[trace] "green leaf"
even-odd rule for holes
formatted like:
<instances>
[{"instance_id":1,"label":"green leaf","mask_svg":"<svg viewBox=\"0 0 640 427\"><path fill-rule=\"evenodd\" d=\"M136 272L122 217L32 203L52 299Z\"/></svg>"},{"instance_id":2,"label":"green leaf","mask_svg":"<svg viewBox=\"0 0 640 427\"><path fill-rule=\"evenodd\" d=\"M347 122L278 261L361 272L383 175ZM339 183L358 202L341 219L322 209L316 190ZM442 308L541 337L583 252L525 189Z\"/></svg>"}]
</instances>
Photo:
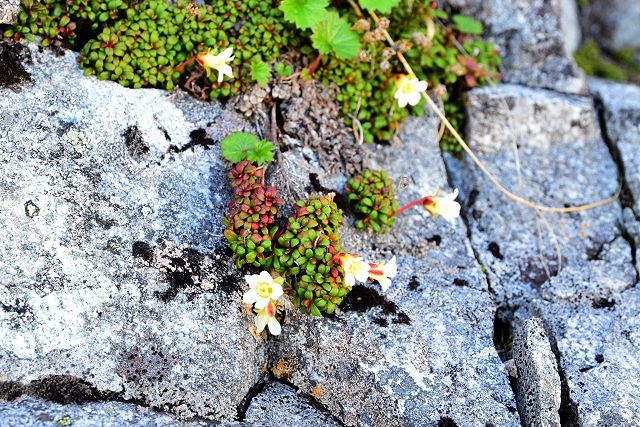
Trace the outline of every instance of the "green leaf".
<instances>
[{"instance_id":1,"label":"green leaf","mask_svg":"<svg viewBox=\"0 0 640 427\"><path fill-rule=\"evenodd\" d=\"M382 13L389 13L393 7L397 6L400 2L400 0L360 0L359 2L362 7L370 11L379 11Z\"/></svg>"},{"instance_id":2,"label":"green leaf","mask_svg":"<svg viewBox=\"0 0 640 427\"><path fill-rule=\"evenodd\" d=\"M335 11L329 11L325 16L313 29L313 33L311 36L313 46L322 54L328 54L333 53L338 59L352 59L357 56L360 49L360 42L358 34L352 31L350 24Z\"/></svg>"},{"instance_id":3,"label":"green leaf","mask_svg":"<svg viewBox=\"0 0 640 427\"><path fill-rule=\"evenodd\" d=\"M454 15L453 19L459 31L465 33L478 35L483 32L483 28L482 23L472 18L462 15Z\"/></svg>"},{"instance_id":4,"label":"green leaf","mask_svg":"<svg viewBox=\"0 0 640 427\"><path fill-rule=\"evenodd\" d=\"M259 140L256 136L245 132L235 132L221 140L222 155L225 159L233 163L237 163L247 159L250 151L253 150Z\"/></svg>"},{"instance_id":5,"label":"green leaf","mask_svg":"<svg viewBox=\"0 0 640 427\"><path fill-rule=\"evenodd\" d=\"M257 140L253 148L249 153L247 159L260 165L266 162L274 160L274 154L275 146L271 142L263 140Z\"/></svg>"},{"instance_id":6,"label":"green leaf","mask_svg":"<svg viewBox=\"0 0 640 427\"><path fill-rule=\"evenodd\" d=\"M279 7L287 21L292 22L300 29L306 29L315 26L324 16L326 12L325 11L329 3L329 0L283 0Z\"/></svg>"},{"instance_id":7,"label":"green leaf","mask_svg":"<svg viewBox=\"0 0 640 427\"><path fill-rule=\"evenodd\" d=\"M258 58L254 58L250 65L250 73L252 78L261 86L266 84L271 76L271 70L268 64L267 64Z\"/></svg>"},{"instance_id":8,"label":"green leaf","mask_svg":"<svg viewBox=\"0 0 640 427\"><path fill-rule=\"evenodd\" d=\"M286 65L281 62L279 62L275 64L274 68L277 74L282 77L286 77L290 76L293 72L293 70L291 66Z\"/></svg>"}]
</instances>

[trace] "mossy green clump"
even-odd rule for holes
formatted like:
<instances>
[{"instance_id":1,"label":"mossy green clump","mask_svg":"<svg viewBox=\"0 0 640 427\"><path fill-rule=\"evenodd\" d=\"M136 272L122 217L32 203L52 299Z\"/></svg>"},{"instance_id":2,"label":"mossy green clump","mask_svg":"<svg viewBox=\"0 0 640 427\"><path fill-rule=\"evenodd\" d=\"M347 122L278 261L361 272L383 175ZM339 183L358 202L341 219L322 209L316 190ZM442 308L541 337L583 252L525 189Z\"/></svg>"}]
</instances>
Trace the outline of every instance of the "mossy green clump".
<instances>
[{"instance_id":1,"label":"mossy green clump","mask_svg":"<svg viewBox=\"0 0 640 427\"><path fill-rule=\"evenodd\" d=\"M578 66L584 70L586 74L621 82L629 82L640 83L640 64L636 59L636 52L632 50L624 50L605 53L594 40L586 40L573 55Z\"/></svg>"},{"instance_id":2,"label":"mossy green clump","mask_svg":"<svg viewBox=\"0 0 640 427\"><path fill-rule=\"evenodd\" d=\"M389 141L395 135L401 123L409 114L420 115L424 111L422 102L411 109L400 108L394 98L396 78L406 73L395 54L399 50L404 54L419 79L427 81L431 89L441 84L446 85L445 106L449 104L461 104L461 95L468 89L500 77L497 70L501 60L492 44L477 38L477 28L456 24L453 18L442 11L431 7L431 1L404 1L389 15L389 20L382 23L396 43L394 48L389 47L380 32L371 19L359 19L348 8L344 11L362 34L363 48L357 61L345 61L332 57L325 57L314 75L327 84L337 84L339 91L337 98L346 122L351 126L352 117L358 118L363 130L364 142ZM459 130L464 124L464 114L460 107L446 111L449 120L457 123ZM460 150L458 143L446 132L441 145L450 152ZM467 58L458 48L470 54ZM439 22L449 23L442 27ZM469 20L481 27L476 21Z\"/></svg>"},{"instance_id":3,"label":"mossy green clump","mask_svg":"<svg viewBox=\"0 0 640 427\"><path fill-rule=\"evenodd\" d=\"M479 22L457 15L451 16L433 6L429 0L404 0L376 27L371 19L359 18L347 2L339 2L327 14L334 18L334 26L354 39L347 43L321 31L297 30L285 17L278 0L213 0L211 5L201 5L183 0L171 5L162 0L46 0L42 1L22 0L18 21L4 32L4 37L17 41L42 36L41 45L75 48L81 51L80 63L86 74L116 81L129 88L156 87L168 89L181 85L200 98L223 99L246 90L254 83L265 84L272 78L291 74L293 70L282 64L282 55L290 50L302 52L311 61L320 50L325 55L300 74L306 78L317 78L325 84L338 86L337 102L348 126L356 118L355 129L362 129L361 139L366 142L391 140L406 116L423 114L422 104L409 108L400 108L394 98L396 80L405 72L396 56L397 51L404 53L419 78L428 82L431 90L441 84L448 88L443 98L448 119L460 130L464 125L464 114L459 107L464 90L499 77L497 70L500 60L492 45L478 38L483 28ZM218 53L233 46L233 78L218 82L216 71L205 76L196 60L181 69L183 63L203 52ZM446 131L441 142L444 150L459 151L458 143ZM384 27L396 41L396 46L388 47L381 32ZM356 52L359 44L362 48L355 59L343 59Z\"/></svg>"},{"instance_id":4,"label":"mossy green clump","mask_svg":"<svg viewBox=\"0 0 640 427\"><path fill-rule=\"evenodd\" d=\"M43 1L23 0L17 22L4 32L4 37L18 41L24 39L31 41L37 36L42 37L42 46L78 47L82 53L80 63L86 75L95 75L101 79L117 81L124 86L137 88L156 87L171 89L190 76L200 72L196 63L179 72L173 70L189 58L210 49L212 53L217 53L230 46L234 48L235 59L231 64L235 79L217 83L217 73L201 78L202 94L207 93L211 99L230 96L246 89L258 79L252 73L251 63L270 63L280 57L284 49L293 48L299 44L299 37L291 27L285 23L276 2L255 0L243 1L219 0L210 5L200 5L180 0L174 7L162 0L125 1L113 0L106 2L91 0ZM76 34L81 28L89 40L81 46L76 46Z\"/></svg>"},{"instance_id":5,"label":"mossy green clump","mask_svg":"<svg viewBox=\"0 0 640 427\"><path fill-rule=\"evenodd\" d=\"M356 228L360 229L371 228L376 232L386 232L392 226L395 219L394 215L399 207L393 191L392 180L387 177L387 172L380 170L373 170L366 169L362 176L357 176L349 180L346 188L348 193L347 199L352 204L354 212L359 217L355 224Z\"/></svg>"},{"instance_id":6,"label":"mossy green clump","mask_svg":"<svg viewBox=\"0 0 640 427\"><path fill-rule=\"evenodd\" d=\"M343 250L340 241L339 229L343 222L342 212L333 200L333 195L311 197L308 201L297 201L295 214L289 218L284 232L278 237L273 266L274 270L283 275L292 288L291 293L294 299L294 305L303 309L316 316L320 316L322 312L332 314L351 288L344 284L344 272L337 257Z\"/></svg>"},{"instance_id":7,"label":"mossy green clump","mask_svg":"<svg viewBox=\"0 0 640 427\"><path fill-rule=\"evenodd\" d=\"M264 186L264 169L246 159L234 165L228 175L228 178L234 193L234 199L231 203L229 215L222 220L225 227L224 235L229 242L234 255L236 266L239 270L247 265L269 269L274 261L273 254L274 248L273 239L278 229L274 223L279 207L283 205L283 201L277 195L276 189Z\"/></svg>"}]
</instances>

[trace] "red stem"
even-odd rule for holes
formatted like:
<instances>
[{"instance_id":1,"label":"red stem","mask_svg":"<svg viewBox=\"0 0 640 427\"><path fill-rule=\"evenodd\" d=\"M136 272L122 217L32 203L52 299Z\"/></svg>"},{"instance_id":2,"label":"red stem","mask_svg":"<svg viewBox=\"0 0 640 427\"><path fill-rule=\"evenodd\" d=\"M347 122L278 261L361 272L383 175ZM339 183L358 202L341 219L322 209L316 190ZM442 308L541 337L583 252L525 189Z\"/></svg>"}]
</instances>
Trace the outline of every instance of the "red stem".
<instances>
[{"instance_id":1,"label":"red stem","mask_svg":"<svg viewBox=\"0 0 640 427\"><path fill-rule=\"evenodd\" d=\"M323 54L319 53L309 68L309 74L312 75L318 67L320 63L321 57L322 59L322 55Z\"/></svg>"},{"instance_id":2,"label":"red stem","mask_svg":"<svg viewBox=\"0 0 640 427\"><path fill-rule=\"evenodd\" d=\"M194 60L199 56L197 55L196 55L189 58L181 64L174 68L173 71L178 71L185 67L188 64Z\"/></svg>"},{"instance_id":3,"label":"red stem","mask_svg":"<svg viewBox=\"0 0 640 427\"><path fill-rule=\"evenodd\" d=\"M426 199L430 198L430 196L423 198L413 201L398 209L394 215L393 214L394 217L399 215L408 209L412 207L423 203Z\"/></svg>"}]
</instances>

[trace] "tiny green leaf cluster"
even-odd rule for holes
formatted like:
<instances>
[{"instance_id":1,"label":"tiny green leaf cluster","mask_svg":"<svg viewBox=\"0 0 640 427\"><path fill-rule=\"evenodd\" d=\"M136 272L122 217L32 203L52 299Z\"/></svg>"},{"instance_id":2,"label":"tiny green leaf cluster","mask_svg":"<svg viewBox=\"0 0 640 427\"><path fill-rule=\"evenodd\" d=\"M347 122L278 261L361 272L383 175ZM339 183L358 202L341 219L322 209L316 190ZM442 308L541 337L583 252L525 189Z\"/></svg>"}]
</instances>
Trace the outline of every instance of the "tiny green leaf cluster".
<instances>
[{"instance_id":1,"label":"tiny green leaf cluster","mask_svg":"<svg viewBox=\"0 0 640 427\"><path fill-rule=\"evenodd\" d=\"M340 90L336 97L346 122L350 126L354 116L363 128L363 140L367 142L391 140L406 116L423 114L423 105L419 104L412 108L399 108L394 98L396 78L405 72L395 53L401 51L412 66L418 78L427 81L431 90L440 84L446 85L445 110L450 121L457 123L460 130L464 125L464 113L458 106L462 104L462 94L470 88L500 78L497 69L500 59L492 44L476 37L483 27L479 22L459 15L451 17L442 10L432 8L429 0L412 1L404 0L388 14L389 21L385 27L396 43L395 48L388 47L380 28L370 19L359 18L347 9L343 12L360 32L363 44L357 61L345 61L333 56L325 57L314 75L327 85L336 84ZM441 142L444 149L457 152L460 148L451 135L446 132ZM467 60L458 48L459 44L471 56ZM432 34L426 29L428 20L432 23ZM455 106L447 111L449 105Z\"/></svg>"},{"instance_id":2,"label":"tiny green leaf cluster","mask_svg":"<svg viewBox=\"0 0 640 427\"><path fill-rule=\"evenodd\" d=\"M264 169L247 160L242 160L234 165L229 173L228 178L234 193L234 199L231 204L229 215L222 220L225 227L224 235L230 243L236 265L239 270L247 265L269 269L274 261L273 252L274 248L273 241L278 228L274 223L279 207L283 205L282 199L278 198L276 189L264 186Z\"/></svg>"},{"instance_id":3,"label":"tiny green leaf cluster","mask_svg":"<svg viewBox=\"0 0 640 427\"><path fill-rule=\"evenodd\" d=\"M395 214L398 209L398 204L393 191L392 182L385 171L365 169L363 175L354 177L349 180L346 188L348 193L347 199L352 204L354 212L359 218L354 225L359 229L371 228L376 232L386 232L392 226L395 219Z\"/></svg>"},{"instance_id":4,"label":"tiny green leaf cluster","mask_svg":"<svg viewBox=\"0 0 640 427\"><path fill-rule=\"evenodd\" d=\"M273 264L275 270L283 275L293 288L294 306L307 309L314 316L320 316L322 312L333 313L350 289L343 281L344 272L337 257L343 250L340 241L339 229L343 222L343 216L333 199L333 195L311 197L308 201L297 201L294 215L289 218L284 232L278 239L278 245L275 251L276 259Z\"/></svg>"},{"instance_id":5,"label":"tiny green leaf cluster","mask_svg":"<svg viewBox=\"0 0 640 427\"><path fill-rule=\"evenodd\" d=\"M276 189L265 185L264 168L247 159L247 141L252 141L246 134L238 133L224 140L225 157L234 164L228 175L234 198L230 205L230 213L223 219L224 235L231 247L236 267L241 269L247 266L259 267L268 270L272 269L281 275L288 284L295 305L316 316L320 316L322 312L332 314L350 289L344 283L344 273L338 257L343 251L340 241L339 227L343 224L342 212L333 200L333 195L320 195L296 203L293 213L281 227L277 224L276 217L283 202L277 195Z\"/></svg>"},{"instance_id":6,"label":"tiny green leaf cluster","mask_svg":"<svg viewBox=\"0 0 640 427\"><path fill-rule=\"evenodd\" d=\"M246 160L257 163L259 166L269 161L272 161L274 157L273 152L276 148L270 141L262 140L252 134L244 132L235 132L221 140L222 156L232 163L237 163Z\"/></svg>"},{"instance_id":7,"label":"tiny green leaf cluster","mask_svg":"<svg viewBox=\"0 0 640 427\"><path fill-rule=\"evenodd\" d=\"M173 70L188 59L209 49L215 54L230 46L234 48L235 59L231 64L235 78L218 84L216 73L198 80L202 96L207 95L212 99L228 97L246 89L255 82L264 84L270 75L270 65L280 57L283 48L295 48L301 40L294 28L286 23L276 1L249 0L245 1L214 0L210 6L180 0L173 6L162 0L111 0L107 1L87 0L46 0L39 2L32 0L23 0L17 22L6 30L3 35L16 41L24 39L33 41L37 35L42 37L41 45L79 48L82 55L80 63L86 74L115 81L127 87L157 87L172 89L200 71L196 63L178 71ZM80 31L88 41L81 46L76 46L78 40L76 36Z\"/></svg>"}]
</instances>

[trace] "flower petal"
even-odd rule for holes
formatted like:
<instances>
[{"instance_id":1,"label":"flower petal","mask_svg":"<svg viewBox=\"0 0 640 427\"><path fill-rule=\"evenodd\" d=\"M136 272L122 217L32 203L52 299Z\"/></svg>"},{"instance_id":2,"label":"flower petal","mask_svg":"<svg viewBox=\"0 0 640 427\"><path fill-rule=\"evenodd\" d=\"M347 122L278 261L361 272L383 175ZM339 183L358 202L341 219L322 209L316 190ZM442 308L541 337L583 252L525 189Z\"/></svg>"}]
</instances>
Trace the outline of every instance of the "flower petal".
<instances>
[{"instance_id":1,"label":"flower petal","mask_svg":"<svg viewBox=\"0 0 640 427\"><path fill-rule=\"evenodd\" d=\"M271 301L270 298L264 298L258 297L257 301L255 303L255 308L259 310L261 310L265 308L269 303Z\"/></svg>"},{"instance_id":2,"label":"flower petal","mask_svg":"<svg viewBox=\"0 0 640 427\"><path fill-rule=\"evenodd\" d=\"M282 286L279 284L274 282L272 285L272 290L271 299L275 301L276 300L277 300L282 296L284 292Z\"/></svg>"},{"instance_id":3,"label":"flower petal","mask_svg":"<svg viewBox=\"0 0 640 427\"><path fill-rule=\"evenodd\" d=\"M243 298L243 302L246 304L252 304L256 302L259 298L254 288L252 288L248 290L248 291L244 293Z\"/></svg>"},{"instance_id":4,"label":"flower petal","mask_svg":"<svg viewBox=\"0 0 640 427\"><path fill-rule=\"evenodd\" d=\"M269 332L273 335L279 335L281 332L281 326L280 324L275 317L273 317L269 319L268 324Z\"/></svg>"},{"instance_id":5,"label":"flower petal","mask_svg":"<svg viewBox=\"0 0 640 427\"><path fill-rule=\"evenodd\" d=\"M264 312L260 312L255 318L255 320L254 320L257 332L260 333L262 332L267 324L269 319L266 313Z\"/></svg>"}]
</instances>

